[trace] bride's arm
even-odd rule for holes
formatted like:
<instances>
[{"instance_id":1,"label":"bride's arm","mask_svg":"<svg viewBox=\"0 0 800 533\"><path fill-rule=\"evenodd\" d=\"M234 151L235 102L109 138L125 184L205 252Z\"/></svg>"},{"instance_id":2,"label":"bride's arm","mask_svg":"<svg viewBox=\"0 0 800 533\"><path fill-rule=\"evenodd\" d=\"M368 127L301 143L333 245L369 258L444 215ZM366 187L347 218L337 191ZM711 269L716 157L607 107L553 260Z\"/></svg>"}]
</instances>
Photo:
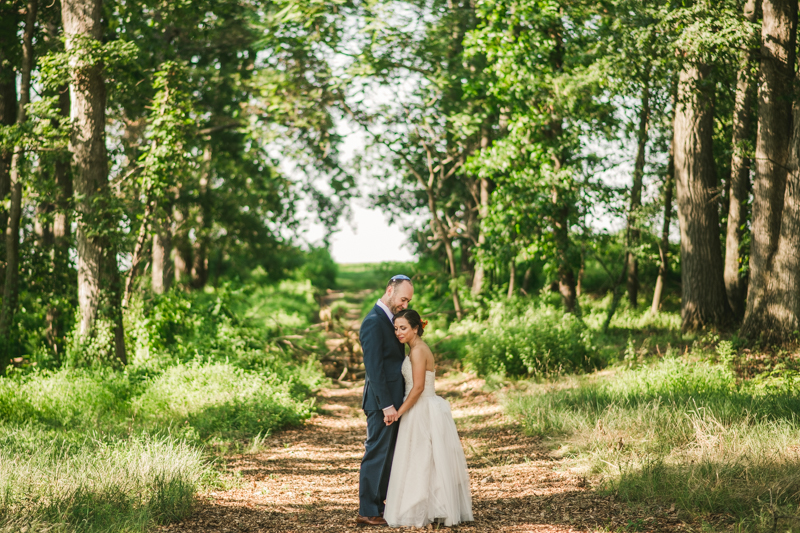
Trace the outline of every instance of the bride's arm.
<instances>
[{"instance_id":1,"label":"bride's arm","mask_svg":"<svg viewBox=\"0 0 800 533\"><path fill-rule=\"evenodd\" d=\"M411 351L409 355L411 360L413 380L413 385L407 397L397 412L398 419L414 405L421 395L424 389L426 374L426 355L424 351L418 348Z\"/></svg>"}]
</instances>

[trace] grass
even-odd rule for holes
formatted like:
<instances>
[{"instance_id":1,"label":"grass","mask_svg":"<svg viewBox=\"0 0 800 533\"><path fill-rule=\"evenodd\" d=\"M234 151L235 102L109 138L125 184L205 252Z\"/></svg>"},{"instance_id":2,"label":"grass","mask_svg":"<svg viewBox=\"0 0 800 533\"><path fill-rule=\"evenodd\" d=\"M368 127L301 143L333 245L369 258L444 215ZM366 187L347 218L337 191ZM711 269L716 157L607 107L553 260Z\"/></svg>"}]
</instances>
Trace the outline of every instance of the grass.
<instances>
[{"instance_id":1,"label":"grass","mask_svg":"<svg viewBox=\"0 0 800 533\"><path fill-rule=\"evenodd\" d=\"M131 363L123 369L101 364L82 366L47 361L0 378L0 531L117 532L140 532L187 516L201 487L223 483L224 476L212 466L215 452L259 446L262 436L304 420L314 411L310 393L324 380L314 354L323 343L310 324L317 309L313 288L309 282L289 280L273 285L226 286L188 295L177 291L148 302L136 302L125 317ZM288 344L281 339L295 336L299 329L303 338Z\"/></svg>"},{"instance_id":2,"label":"grass","mask_svg":"<svg viewBox=\"0 0 800 533\"><path fill-rule=\"evenodd\" d=\"M573 376L546 383L528 383L527 391L509 396L507 408L529 433L563 442L559 453L570 457L574 468L585 474L600 477L603 489L615 492L629 501L672 504L688 513L715 518L719 528L734 525L743 530L772 530L776 515L784 528L798 527L800 495L800 397L795 379L790 373L766 383L739 379L727 362L704 361L700 349L684 357L670 356L639 368L620 368L582 377ZM730 349L723 342L721 353Z\"/></svg>"},{"instance_id":3,"label":"grass","mask_svg":"<svg viewBox=\"0 0 800 533\"><path fill-rule=\"evenodd\" d=\"M171 438L140 436L131 439L107 441L88 438L81 443L71 444L31 430L4 431L0 439L0 517L5 531L24 531L32 526L34 530L92 532L142 531L152 524L165 523L183 518L191 512L195 493L209 476L209 468L199 449Z\"/></svg>"}]
</instances>

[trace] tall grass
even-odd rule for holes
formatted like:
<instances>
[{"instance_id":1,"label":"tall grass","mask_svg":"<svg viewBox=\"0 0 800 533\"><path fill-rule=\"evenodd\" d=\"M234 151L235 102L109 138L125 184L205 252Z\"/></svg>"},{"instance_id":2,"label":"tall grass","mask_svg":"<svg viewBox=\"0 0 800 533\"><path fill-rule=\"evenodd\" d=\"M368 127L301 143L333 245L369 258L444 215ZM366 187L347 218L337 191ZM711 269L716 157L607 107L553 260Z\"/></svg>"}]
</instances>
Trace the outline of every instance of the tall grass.
<instances>
[{"instance_id":1,"label":"tall grass","mask_svg":"<svg viewBox=\"0 0 800 533\"><path fill-rule=\"evenodd\" d=\"M199 364L173 366L148 384L144 392L133 400L134 414L148 425L170 427L188 427L196 430L200 438L207 439L213 435L224 438L247 437L301 421L310 415L310 403L292 396L291 383L280 379L275 375L267 375L251 372L221 363L203 365Z\"/></svg>"},{"instance_id":2,"label":"tall grass","mask_svg":"<svg viewBox=\"0 0 800 533\"><path fill-rule=\"evenodd\" d=\"M56 439L48 441L29 431L11 432L2 435L3 445L0 449L0 521L6 531L38 524L42 529L87 532L145 531L151 524L164 523L185 517L191 510L195 493L208 473L208 467L197 448L167 437L158 438L143 436L109 442L91 439L75 445ZM29 445L31 440L38 443L33 449Z\"/></svg>"},{"instance_id":3,"label":"tall grass","mask_svg":"<svg viewBox=\"0 0 800 533\"><path fill-rule=\"evenodd\" d=\"M800 494L800 394L792 378L777 380L768 388L746 381L740 382L727 365L668 357L652 366L580 378L574 377L552 384L532 384L527 392L509 398L508 408L529 433L551 437L561 436L564 443L560 453L572 455L579 467L588 473L602 474L606 487L631 500L670 502L691 512L729 515L746 528L772 527L775 513L796 516Z\"/></svg>"},{"instance_id":4,"label":"tall grass","mask_svg":"<svg viewBox=\"0 0 800 533\"><path fill-rule=\"evenodd\" d=\"M297 341L293 350L280 343L279 336L309 326L316 304L310 282L287 281L275 286L225 287L196 294L170 293L146 305L137 301L126 316L130 364L123 370L101 365L79 368L69 365L19 372L0 378L0 531L139 532L188 515L198 487L215 476L203 457L211 450L237 445L309 417L313 408L309 393L324 379L312 352ZM319 340L312 332L303 342L312 345Z\"/></svg>"}]
</instances>

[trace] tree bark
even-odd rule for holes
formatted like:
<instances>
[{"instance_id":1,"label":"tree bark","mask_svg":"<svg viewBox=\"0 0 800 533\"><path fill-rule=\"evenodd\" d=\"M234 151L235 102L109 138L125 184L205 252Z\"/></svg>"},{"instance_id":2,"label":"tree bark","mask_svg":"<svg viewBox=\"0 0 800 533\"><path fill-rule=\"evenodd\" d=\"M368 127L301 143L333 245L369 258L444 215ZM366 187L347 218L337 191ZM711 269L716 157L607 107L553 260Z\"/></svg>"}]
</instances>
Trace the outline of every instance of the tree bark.
<instances>
[{"instance_id":1,"label":"tree bark","mask_svg":"<svg viewBox=\"0 0 800 533\"><path fill-rule=\"evenodd\" d=\"M554 203L556 207L556 216L554 220L554 236L556 247L556 257L559 293L561 293L563 305L568 313L579 313L577 297L576 281L572 267L569 260L569 250L571 245L568 232L568 224L569 206L562 201L558 193L554 193Z\"/></svg>"},{"instance_id":2,"label":"tree bark","mask_svg":"<svg viewBox=\"0 0 800 533\"><path fill-rule=\"evenodd\" d=\"M786 185L778 244L769 278L768 293L763 309L763 315L759 318L760 326L759 336L765 341L775 344L782 344L797 339L800 328L800 103L795 103L788 178Z\"/></svg>"},{"instance_id":3,"label":"tree bark","mask_svg":"<svg viewBox=\"0 0 800 533\"><path fill-rule=\"evenodd\" d=\"M725 290L718 215L716 205L717 186L712 147L714 119L713 108L713 88L709 87L710 68L706 65L686 63L680 72L677 105L674 126L674 144L675 176L681 237L682 303L682 331L693 331L708 325L723 327L731 321L732 315Z\"/></svg>"},{"instance_id":4,"label":"tree bark","mask_svg":"<svg viewBox=\"0 0 800 533\"><path fill-rule=\"evenodd\" d=\"M144 250L146 242L152 214L154 210L153 200L151 198L151 192L148 190L145 195L145 209L139 229L131 261L131 265L126 278L122 300L122 309L127 309L132 295L135 282L138 272L138 268L144 255Z\"/></svg>"},{"instance_id":5,"label":"tree bark","mask_svg":"<svg viewBox=\"0 0 800 533\"><path fill-rule=\"evenodd\" d=\"M17 120L17 96L16 75L11 60L12 50L18 39L17 32L19 9L15 3L0 3L0 123L4 126L12 126ZM4 206L10 190L10 174L12 151L3 149L0 153L0 234L5 235L8 217L8 213ZM5 240L3 237L0 242L0 279L5 279ZM3 371L3 364L0 360L0 371Z\"/></svg>"},{"instance_id":6,"label":"tree bark","mask_svg":"<svg viewBox=\"0 0 800 533\"><path fill-rule=\"evenodd\" d=\"M81 52L82 43L88 40L100 41L102 37L102 0L62 0L62 18L67 51L70 55L70 76L72 122L73 130L70 141L70 150L73 155L74 185L77 209L80 215L77 234L78 297L80 312L78 331L81 338L93 337L104 293L108 296L109 317L115 325L115 355L123 364L127 363L121 327L120 300L121 296L119 272L116 263L115 249L101 231L114 227L113 221L107 220L105 201L108 194L108 165L105 141L105 119L106 89L102 72L103 64L85 62L86 55ZM105 282L108 290L102 291Z\"/></svg>"},{"instance_id":7,"label":"tree bark","mask_svg":"<svg viewBox=\"0 0 800 533\"><path fill-rule=\"evenodd\" d=\"M674 174L675 170L674 161L674 150L671 144L667 169L663 189L664 205L662 230L659 245L659 268L655 286L651 308L651 312L655 314L659 312L667 276L669 272L669 234L672 210L674 189Z\"/></svg>"},{"instance_id":8,"label":"tree bark","mask_svg":"<svg viewBox=\"0 0 800 533\"><path fill-rule=\"evenodd\" d=\"M151 283L152 289L155 294L163 294L169 291L171 284L173 275L171 265L169 261L172 249L169 217L168 215L162 219L156 220L154 225L152 249L151 272L152 278Z\"/></svg>"},{"instance_id":9,"label":"tree bark","mask_svg":"<svg viewBox=\"0 0 800 533\"><path fill-rule=\"evenodd\" d=\"M516 263L514 259L510 260L509 269L510 270L509 277L509 284L508 288L507 299L511 299L515 294L516 268Z\"/></svg>"},{"instance_id":10,"label":"tree bark","mask_svg":"<svg viewBox=\"0 0 800 533\"><path fill-rule=\"evenodd\" d=\"M787 173L787 162L791 132L794 71L798 2L790 0L764 0L762 6L763 11L762 24L761 66L758 93L758 124L755 157L755 175L753 181L753 207L751 227L750 276L742 334L751 337L757 337L766 325L764 307L767 300L770 272L779 239Z\"/></svg>"},{"instance_id":11,"label":"tree bark","mask_svg":"<svg viewBox=\"0 0 800 533\"><path fill-rule=\"evenodd\" d=\"M641 206L644 168L650 116L650 98L649 77L645 77L642 91L637 138L637 151L633 175L633 183L631 189L630 207L628 216L627 271L627 290L630 306L635 309L638 304L639 281L638 276L638 260L632 249L639 245L640 237L640 232L637 225L636 215Z\"/></svg>"},{"instance_id":12,"label":"tree bark","mask_svg":"<svg viewBox=\"0 0 800 533\"><path fill-rule=\"evenodd\" d=\"M199 204L196 219L196 236L193 246L192 254L191 283L192 287L196 289L202 288L206 285L208 278L208 252L209 236L211 225L211 209L208 188L210 178L212 154L210 146L206 145L203 154L203 173L200 179L199 188Z\"/></svg>"},{"instance_id":13,"label":"tree bark","mask_svg":"<svg viewBox=\"0 0 800 533\"><path fill-rule=\"evenodd\" d=\"M0 338L7 356L11 341L10 332L18 301L19 267L19 243L22 202L23 175L25 163L25 158L22 146L16 146L11 160L10 183L11 198L8 223L6 230L6 268L2 307L0 311ZM26 8L25 27L23 32L22 59L17 117L16 123L21 125L26 122L27 117L25 108L30 101L31 81L31 74L33 66L33 36L35 28L38 5L37 0L29 0Z\"/></svg>"},{"instance_id":14,"label":"tree bark","mask_svg":"<svg viewBox=\"0 0 800 533\"><path fill-rule=\"evenodd\" d=\"M482 227L483 221L488 216L489 204L489 180L485 178L480 180L480 198L479 215L481 227L478 237L478 248L484 246L486 242L486 236ZM485 278L485 268L479 260L476 266L471 290L473 295L477 295L482 292Z\"/></svg>"},{"instance_id":15,"label":"tree bark","mask_svg":"<svg viewBox=\"0 0 800 533\"><path fill-rule=\"evenodd\" d=\"M566 311L575 314L580 314L577 296L576 281L570 258L571 241L569 235L569 225L570 203L563 192L554 187L552 192L553 216L551 221L553 228L559 291ZM549 125L549 135L557 153L552 156L554 166L553 173L559 173L566 159L562 146L564 129L563 118L557 115L552 105L550 111L552 118ZM551 29L551 35L554 40L554 46L550 56L551 69L556 73L563 72L564 54L564 45L562 35L564 30L560 23Z\"/></svg>"},{"instance_id":16,"label":"tree bark","mask_svg":"<svg viewBox=\"0 0 800 533\"><path fill-rule=\"evenodd\" d=\"M190 279L192 260L192 248L189 240L188 227L188 214L184 205L174 207L173 216L173 220L174 228L171 240L173 244L173 259L174 281L178 284L184 283Z\"/></svg>"},{"instance_id":17,"label":"tree bark","mask_svg":"<svg viewBox=\"0 0 800 533\"><path fill-rule=\"evenodd\" d=\"M59 298L66 296L66 291L69 286L70 261L69 254L71 239L71 231L69 214L70 210L70 199L73 193L71 176L68 162L63 154L58 154L54 166L54 177L56 192L53 223L53 248L52 261L53 283L53 294ZM46 338L51 349L58 355L59 347L59 341L64 336L61 327L59 308L52 303L48 308L46 316L47 328ZM64 87L59 93L59 110L64 123L69 122L70 108L70 101L68 88Z\"/></svg>"},{"instance_id":18,"label":"tree bark","mask_svg":"<svg viewBox=\"0 0 800 533\"><path fill-rule=\"evenodd\" d=\"M438 214L434 192L430 187L426 187L426 191L428 198L429 208L431 212L434 235L437 235L444 246L448 263L451 282L454 283L458 276L455 260L452 242L443 223ZM460 302L460 299L457 286L454 285L451 287L455 313L458 320L463 317L463 313Z\"/></svg>"},{"instance_id":19,"label":"tree bark","mask_svg":"<svg viewBox=\"0 0 800 533\"><path fill-rule=\"evenodd\" d=\"M743 54L738 72L734 106L731 172L726 238L724 279L729 303L735 316L740 319L744 316L747 281L739 275L743 227L747 218L747 204L750 180L750 160L747 154L752 125L753 108L756 92L755 81L750 73L752 66L756 60L756 50L751 50ZM747 0L744 9L744 16L751 23L757 20L757 0Z\"/></svg>"}]
</instances>

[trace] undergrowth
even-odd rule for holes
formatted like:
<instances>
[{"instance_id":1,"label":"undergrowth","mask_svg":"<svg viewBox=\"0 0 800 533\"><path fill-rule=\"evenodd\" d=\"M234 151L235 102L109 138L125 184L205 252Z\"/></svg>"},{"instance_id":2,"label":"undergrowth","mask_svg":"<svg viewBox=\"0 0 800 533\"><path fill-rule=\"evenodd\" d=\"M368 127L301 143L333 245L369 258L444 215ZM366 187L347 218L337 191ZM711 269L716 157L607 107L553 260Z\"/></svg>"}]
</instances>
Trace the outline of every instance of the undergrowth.
<instances>
[{"instance_id":1,"label":"undergrowth","mask_svg":"<svg viewBox=\"0 0 800 533\"><path fill-rule=\"evenodd\" d=\"M147 302L135 301L125 316L129 364L123 369L107 364L41 359L26 369L16 369L0 380L0 531L128 532L148 530L152 525L181 519L190 513L195 493L202 487L225 482L213 465L211 453L245 445L285 426L301 422L314 411L310 393L324 381L315 355L325 340L310 324L318 308L310 282L288 280L276 285L225 286L191 294L176 291Z\"/></svg>"},{"instance_id":2,"label":"undergrowth","mask_svg":"<svg viewBox=\"0 0 800 533\"><path fill-rule=\"evenodd\" d=\"M631 501L659 502L698 515L722 517L723 527L735 524L743 530L772 530L778 516L784 531L798 526L800 495L800 397L796 374L789 372L768 380L741 380L731 368L731 343L722 340L713 355L698 349L681 358L674 352L652 364L631 368L625 362L614 371L580 377L574 376L547 383L528 382L527 391L509 396L507 411L518 418L527 432L564 443L557 452L572 458L573 466L585 474L599 476L603 488Z\"/></svg>"}]
</instances>

